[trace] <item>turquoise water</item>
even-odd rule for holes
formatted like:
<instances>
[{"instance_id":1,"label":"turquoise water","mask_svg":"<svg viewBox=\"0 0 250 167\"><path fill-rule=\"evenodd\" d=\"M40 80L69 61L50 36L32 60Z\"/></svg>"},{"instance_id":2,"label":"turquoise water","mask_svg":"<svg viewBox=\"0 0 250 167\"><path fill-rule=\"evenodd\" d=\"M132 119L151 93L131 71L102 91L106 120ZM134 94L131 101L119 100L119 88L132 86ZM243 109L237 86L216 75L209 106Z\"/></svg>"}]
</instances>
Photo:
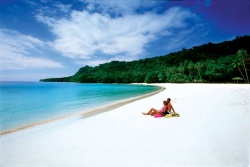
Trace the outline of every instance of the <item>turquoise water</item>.
<instances>
[{"instance_id":1,"label":"turquoise water","mask_svg":"<svg viewBox=\"0 0 250 167\"><path fill-rule=\"evenodd\" d=\"M35 82L0 82L0 108L1 122L0 131L5 131L14 129L36 123L70 114L73 114L80 110L85 110L121 100L149 93L160 89L159 87L153 86L122 84L90 84L68 83L57 83Z\"/></svg>"}]
</instances>

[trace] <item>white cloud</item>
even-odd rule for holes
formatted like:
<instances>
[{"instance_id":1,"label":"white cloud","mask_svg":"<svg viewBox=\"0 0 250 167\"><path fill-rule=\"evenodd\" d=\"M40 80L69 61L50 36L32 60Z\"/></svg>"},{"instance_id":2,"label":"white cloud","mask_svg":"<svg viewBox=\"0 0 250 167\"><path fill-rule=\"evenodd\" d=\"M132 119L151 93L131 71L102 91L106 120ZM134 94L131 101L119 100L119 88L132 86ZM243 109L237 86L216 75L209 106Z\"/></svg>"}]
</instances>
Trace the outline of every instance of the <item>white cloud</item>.
<instances>
[{"instance_id":1,"label":"white cloud","mask_svg":"<svg viewBox=\"0 0 250 167\"><path fill-rule=\"evenodd\" d=\"M75 59L89 59L94 58L95 54L100 53L105 55L107 59L114 58L118 55L131 58L143 53L147 45L163 36L171 36L173 33L173 29L183 29L187 27L187 19L195 19L196 16L188 10L178 7L174 7L161 14L157 14L153 12L147 12L142 14L128 13L121 16L111 17L111 15L107 13L90 13L87 11L72 11L70 18L63 18L56 20L47 16L37 15L38 20L48 25L53 33L55 34L56 38L55 40L51 42L51 46L61 53L65 56Z\"/></svg>"},{"instance_id":2,"label":"white cloud","mask_svg":"<svg viewBox=\"0 0 250 167\"><path fill-rule=\"evenodd\" d=\"M101 12L102 13L111 13L117 15L122 15L130 13L134 13L135 10L139 8L144 9L155 6L157 4L161 3L160 1L156 2L155 1L141 0L135 0L131 1L123 0L113 0L103 1L97 0L99 1L87 0L79 0L85 3L88 3L88 10L92 11L93 10L97 10Z\"/></svg>"},{"instance_id":3,"label":"white cloud","mask_svg":"<svg viewBox=\"0 0 250 167\"><path fill-rule=\"evenodd\" d=\"M181 49L182 48L191 48L189 47L200 45L204 43L206 41L202 40L208 33L206 27L201 24L197 24L192 27L189 28L175 33L176 34L172 36L166 41L165 46L164 46L167 51L177 51Z\"/></svg>"},{"instance_id":4,"label":"white cloud","mask_svg":"<svg viewBox=\"0 0 250 167\"><path fill-rule=\"evenodd\" d=\"M55 2L54 6L57 8L58 8L59 11L64 12L66 13L70 11L71 5L66 5L60 2Z\"/></svg>"},{"instance_id":5,"label":"white cloud","mask_svg":"<svg viewBox=\"0 0 250 167\"><path fill-rule=\"evenodd\" d=\"M4 29L0 29L0 51L1 49L0 56L0 70L8 70L25 69L34 68L32 69L41 68L58 68L63 66L59 63L41 56L42 52L40 48L44 46L44 42L43 42L36 38L30 36L24 35L21 34L15 31L6 30Z\"/></svg>"},{"instance_id":6,"label":"white cloud","mask_svg":"<svg viewBox=\"0 0 250 167\"><path fill-rule=\"evenodd\" d=\"M48 1L40 1L46 5L41 5L40 3L36 3L32 2L35 9L34 8L36 14L34 17L39 21L43 23L49 25L47 26L52 26L55 21L59 19L59 17L65 16L66 18L71 11L71 5L66 5L62 3L57 1L53 2ZM49 4L51 5L48 5Z\"/></svg>"}]
</instances>

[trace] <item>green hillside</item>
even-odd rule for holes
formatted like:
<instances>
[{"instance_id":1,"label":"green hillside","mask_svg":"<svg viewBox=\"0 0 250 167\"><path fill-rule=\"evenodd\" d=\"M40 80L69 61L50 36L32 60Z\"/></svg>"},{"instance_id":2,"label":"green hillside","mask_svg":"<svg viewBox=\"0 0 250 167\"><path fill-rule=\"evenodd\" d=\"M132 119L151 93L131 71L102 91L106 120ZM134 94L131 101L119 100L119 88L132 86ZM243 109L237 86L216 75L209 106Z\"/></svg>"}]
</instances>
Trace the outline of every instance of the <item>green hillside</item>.
<instances>
[{"instance_id":1,"label":"green hillside","mask_svg":"<svg viewBox=\"0 0 250 167\"><path fill-rule=\"evenodd\" d=\"M241 37L237 37L231 41L226 41L219 43L210 43L188 49L183 49L180 51L161 56L132 61L131 62L119 61L113 61L108 63L100 64L99 66L93 67L87 66L80 68L78 72L72 76L60 78L54 78L42 79L39 81L50 82L70 82L93 83L144 83L142 82L151 83L162 83L166 82L173 83L200 82L216 83L219 82L249 82L248 78L250 69L250 36L245 36Z\"/></svg>"}]
</instances>

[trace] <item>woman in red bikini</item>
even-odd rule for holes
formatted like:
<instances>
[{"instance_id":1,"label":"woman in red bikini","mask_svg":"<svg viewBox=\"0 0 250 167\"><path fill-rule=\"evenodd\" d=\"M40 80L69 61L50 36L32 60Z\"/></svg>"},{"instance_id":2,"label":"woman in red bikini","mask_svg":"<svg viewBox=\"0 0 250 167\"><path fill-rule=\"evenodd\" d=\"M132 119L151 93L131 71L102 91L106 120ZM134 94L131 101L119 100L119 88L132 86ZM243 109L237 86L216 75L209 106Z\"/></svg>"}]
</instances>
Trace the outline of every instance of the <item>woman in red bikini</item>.
<instances>
[{"instance_id":1,"label":"woman in red bikini","mask_svg":"<svg viewBox=\"0 0 250 167\"><path fill-rule=\"evenodd\" d=\"M153 116L154 114L158 114L159 113L164 114L167 110L168 109L167 106L168 105L166 101L163 101L163 106L160 110L154 109L156 108L152 108L146 113L144 113L142 112L143 115L149 115Z\"/></svg>"}]
</instances>

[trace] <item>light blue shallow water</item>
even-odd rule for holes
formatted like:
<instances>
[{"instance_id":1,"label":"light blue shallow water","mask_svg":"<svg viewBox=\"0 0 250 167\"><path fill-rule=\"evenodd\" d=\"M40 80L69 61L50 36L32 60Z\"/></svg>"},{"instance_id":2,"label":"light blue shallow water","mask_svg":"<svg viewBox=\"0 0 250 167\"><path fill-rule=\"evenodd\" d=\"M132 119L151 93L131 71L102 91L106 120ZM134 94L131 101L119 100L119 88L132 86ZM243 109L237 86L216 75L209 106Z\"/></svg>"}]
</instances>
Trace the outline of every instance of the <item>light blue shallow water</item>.
<instances>
[{"instance_id":1,"label":"light blue shallow water","mask_svg":"<svg viewBox=\"0 0 250 167\"><path fill-rule=\"evenodd\" d=\"M73 114L80 110L86 110L90 108L101 106L109 103L149 93L160 89L159 87L153 86L138 85L118 84L90 84L68 83L57 83L35 82L0 82L0 114L1 118L0 127L1 132L18 128L24 126L51 119L70 114Z\"/></svg>"}]
</instances>

